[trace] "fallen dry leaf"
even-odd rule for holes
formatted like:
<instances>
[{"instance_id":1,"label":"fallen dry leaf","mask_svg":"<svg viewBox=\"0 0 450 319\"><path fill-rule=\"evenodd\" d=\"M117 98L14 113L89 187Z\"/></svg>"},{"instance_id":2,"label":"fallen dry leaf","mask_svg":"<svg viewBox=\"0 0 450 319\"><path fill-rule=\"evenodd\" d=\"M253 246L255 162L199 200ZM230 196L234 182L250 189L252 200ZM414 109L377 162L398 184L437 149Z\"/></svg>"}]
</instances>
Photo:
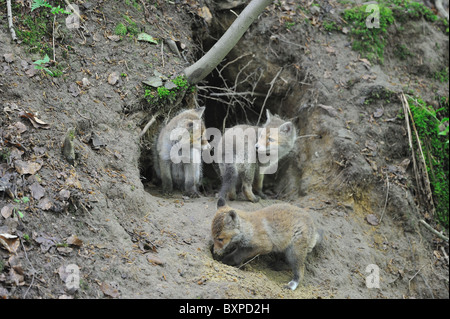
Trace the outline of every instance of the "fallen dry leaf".
<instances>
[{"instance_id":1,"label":"fallen dry leaf","mask_svg":"<svg viewBox=\"0 0 450 319\"><path fill-rule=\"evenodd\" d=\"M384 113L384 110L381 108L377 108L373 114L374 117L377 118L381 117Z\"/></svg>"},{"instance_id":2,"label":"fallen dry leaf","mask_svg":"<svg viewBox=\"0 0 450 319\"><path fill-rule=\"evenodd\" d=\"M35 162L17 160L13 163L15 164L15 168L18 173L22 175L29 174L33 175L34 174L41 169L42 166L43 165Z\"/></svg>"},{"instance_id":3,"label":"fallen dry leaf","mask_svg":"<svg viewBox=\"0 0 450 319\"><path fill-rule=\"evenodd\" d=\"M67 244L76 246L81 247L83 245L83 241L76 236L77 235L74 235L70 236L67 240Z\"/></svg>"},{"instance_id":4,"label":"fallen dry leaf","mask_svg":"<svg viewBox=\"0 0 450 319\"><path fill-rule=\"evenodd\" d=\"M49 129L50 127L50 125L36 117L33 113L29 112L21 111L19 114L20 117L29 119L32 125L36 128Z\"/></svg>"},{"instance_id":5,"label":"fallen dry leaf","mask_svg":"<svg viewBox=\"0 0 450 319\"><path fill-rule=\"evenodd\" d=\"M11 253L12 253L16 254L17 250L19 247L20 242L18 236L5 233L1 233L3 234L0 234L0 245L2 246Z\"/></svg>"},{"instance_id":6,"label":"fallen dry leaf","mask_svg":"<svg viewBox=\"0 0 450 319\"><path fill-rule=\"evenodd\" d=\"M9 273L10 281L14 283L17 286L21 286L25 284L24 280L24 276L20 274L12 267L11 266Z\"/></svg>"},{"instance_id":7,"label":"fallen dry leaf","mask_svg":"<svg viewBox=\"0 0 450 319\"><path fill-rule=\"evenodd\" d=\"M108 77L108 82L110 85L114 85L118 82L119 78L119 76L117 72L112 72Z\"/></svg>"},{"instance_id":8,"label":"fallen dry leaf","mask_svg":"<svg viewBox=\"0 0 450 319\"><path fill-rule=\"evenodd\" d=\"M366 216L366 218L367 222L371 225L376 226L379 224L379 220L378 220L377 216L374 215L374 214L370 214Z\"/></svg>"},{"instance_id":9,"label":"fallen dry leaf","mask_svg":"<svg viewBox=\"0 0 450 319\"><path fill-rule=\"evenodd\" d=\"M14 57L12 53L8 53L10 54L4 54L4 57L3 55L5 62L10 63L12 63L14 61Z\"/></svg>"},{"instance_id":10,"label":"fallen dry leaf","mask_svg":"<svg viewBox=\"0 0 450 319\"><path fill-rule=\"evenodd\" d=\"M69 190L63 189L59 192L59 195L60 199L64 200L68 200L70 198L70 194L71 194Z\"/></svg>"},{"instance_id":11,"label":"fallen dry leaf","mask_svg":"<svg viewBox=\"0 0 450 319\"><path fill-rule=\"evenodd\" d=\"M118 298L120 295L119 291L110 284L103 282L100 286L100 288L105 295L115 298Z\"/></svg>"},{"instance_id":12,"label":"fallen dry leaf","mask_svg":"<svg viewBox=\"0 0 450 319\"><path fill-rule=\"evenodd\" d=\"M45 189L37 182L35 182L29 187L31 192L32 197L37 200L41 199L45 194Z\"/></svg>"},{"instance_id":13,"label":"fallen dry leaf","mask_svg":"<svg viewBox=\"0 0 450 319\"><path fill-rule=\"evenodd\" d=\"M41 200L40 201L38 207L39 208L43 210L48 210L52 208L53 206L53 202L47 197L46 197Z\"/></svg>"},{"instance_id":14,"label":"fallen dry leaf","mask_svg":"<svg viewBox=\"0 0 450 319\"><path fill-rule=\"evenodd\" d=\"M7 205L3 207L0 212L2 216L6 219L10 217L12 215L14 208L14 206L12 205Z\"/></svg>"},{"instance_id":15,"label":"fallen dry leaf","mask_svg":"<svg viewBox=\"0 0 450 319\"><path fill-rule=\"evenodd\" d=\"M52 246L55 246L58 241L58 239L54 237L51 237L44 234L34 238L35 241L39 244L40 244L41 250L44 253L48 251Z\"/></svg>"},{"instance_id":16,"label":"fallen dry leaf","mask_svg":"<svg viewBox=\"0 0 450 319\"><path fill-rule=\"evenodd\" d=\"M150 264L155 265L160 265L160 266L164 265L164 262L158 257L153 254L147 254L147 259Z\"/></svg>"}]
</instances>

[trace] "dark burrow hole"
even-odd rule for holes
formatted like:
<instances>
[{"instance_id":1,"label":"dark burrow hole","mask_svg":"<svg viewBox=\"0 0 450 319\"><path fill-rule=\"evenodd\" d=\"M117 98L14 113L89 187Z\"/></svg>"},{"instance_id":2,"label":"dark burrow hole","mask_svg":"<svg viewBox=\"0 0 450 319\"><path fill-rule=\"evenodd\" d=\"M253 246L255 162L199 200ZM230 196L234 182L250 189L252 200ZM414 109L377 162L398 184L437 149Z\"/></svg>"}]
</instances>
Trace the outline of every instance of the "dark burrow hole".
<instances>
[{"instance_id":1,"label":"dark burrow hole","mask_svg":"<svg viewBox=\"0 0 450 319\"><path fill-rule=\"evenodd\" d=\"M273 91L266 100L266 95L270 87L270 81L276 74L273 69L269 70L261 65L258 59L253 59L253 55L247 53L243 55L232 50L221 64L198 85L197 100L199 106L207 106L203 115L206 128L212 127L217 128L222 132L225 124L225 129L240 124L246 124L255 125L259 122L260 127L266 122L266 110L270 110L272 114L276 114L287 120L292 120L297 129L297 133L301 133L298 128L299 117L297 113L297 106L300 102L296 100L293 104L291 100L303 95L305 88L298 84L291 84ZM141 149L141 155L139 163L142 181L150 193L157 196L161 195L161 182L156 176L153 166L154 157L152 153L154 142L158 133L162 127L162 122L154 133L153 141L147 141L146 145ZM203 179L199 189L203 196L214 197L220 188L222 183L217 163L207 164L203 163ZM280 191L275 189L274 185L279 184L292 157L280 160L277 173L265 176L264 183L264 193L270 198L276 198ZM277 71L282 65L277 66L273 61L282 64L289 77L295 79L304 78L304 74L298 71L295 64L291 61L278 61L278 56L270 58ZM197 36L197 43L202 43L202 47L205 53L215 42L223 32L219 30L212 37L199 32ZM255 94L247 95L242 98L236 98L240 93L249 91ZM237 86L237 76L245 80ZM243 199L241 192L238 192L238 199ZM237 87L229 92L223 89L232 88ZM226 95L233 92L238 93L234 98L232 94ZM292 119L292 113L297 117ZM260 110L264 104L264 110ZM176 115L171 114L170 118ZM198 57L202 56L202 52Z\"/></svg>"}]
</instances>

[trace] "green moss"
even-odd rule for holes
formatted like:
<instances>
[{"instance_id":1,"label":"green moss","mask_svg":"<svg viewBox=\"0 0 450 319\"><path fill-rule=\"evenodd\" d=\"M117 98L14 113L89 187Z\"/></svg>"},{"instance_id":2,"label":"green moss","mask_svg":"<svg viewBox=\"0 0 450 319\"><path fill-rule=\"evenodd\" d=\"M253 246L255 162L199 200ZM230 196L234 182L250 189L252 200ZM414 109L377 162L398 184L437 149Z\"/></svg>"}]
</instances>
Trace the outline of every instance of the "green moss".
<instances>
[{"instance_id":1,"label":"green moss","mask_svg":"<svg viewBox=\"0 0 450 319\"><path fill-rule=\"evenodd\" d=\"M436 71L434 75L434 78L440 82L443 83L447 83L448 85L449 79L449 71L448 67L446 67L439 71Z\"/></svg>"},{"instance_id":2,"label":"green moss","mask_svg":"<svg viewBox=\"0 0 450 319\"><path fill-rule=\"evenodd\" d=\"M402 44L401 45L397 45L395 49L394 50L394 55L401 60L407 60L409 56L410 57L414 56L414 54L410 52L410 51L406 45Z\"/></svg>"},{"instance_id":3,"label":"green moss","mask_svg":"<svg viewBox=\"0 0 450 319\"><path fill-rule=\"evenodd\" d=\"M379 18L379 28L368 28L366 24L366 20L373 12L366 12L367 5L358 6L345 10L342 15L350 30L350 34L353 38L352 48L356 51L358 51L372 62L384 63L384 50L387 42L388 30L389 26L395 22L398 30L403 30L401 24L411 20L417 20L422 18L431 23L439 22L448 34L448 22L439 20L437 16L427 7L421 3L416 2L409 0L378 0ZM407 58L408 47L397 49L396 55L398 53L402 59Z\"/></svg>"},{"instance_id":4,"label":"green moss","mask_svg":"<svg viewBox=\"0 0 450 319\"><path fill-rule=\"evenodd\" d=\"M350 24L351 30L351 34L354 38L352 46L353 49L360 52L371 61L383 63L384 61L384 48L386 44L387 29L394 21L394 17L391 9L384 5L380 4L379 7L379 27L367 28L366 21L373 12L366 12L367 5L359 6L344 11L343 15L344 19Z\"/></svg>"}]
</instances>

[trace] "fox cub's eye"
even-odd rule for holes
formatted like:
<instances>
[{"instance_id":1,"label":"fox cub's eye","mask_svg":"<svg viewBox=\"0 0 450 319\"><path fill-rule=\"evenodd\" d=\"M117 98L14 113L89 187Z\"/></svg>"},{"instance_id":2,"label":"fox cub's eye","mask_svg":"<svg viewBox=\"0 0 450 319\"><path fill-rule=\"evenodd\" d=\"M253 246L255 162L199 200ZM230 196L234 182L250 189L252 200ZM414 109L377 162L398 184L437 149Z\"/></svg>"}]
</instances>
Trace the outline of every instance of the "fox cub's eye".
<instances>
[{"instance_id":1,"label":"fox cub's eye","mask_svg":"<svg viewBox=\"0 0 450 319\"><path fill-rule=\"evenodd\" d=\"M273 138L269 137L268 140L270 142L274 142L275 140Z\"/></svg>"},{"instance_id":2,"label":"fox cub's eye","mask_svg":"<svg viewBox=\"0 0 450 319\"><path fill-rule=\"evenodd\" d=\"M223 242L224 239L222 238L217 238L217 241L222 242Z\"/></svg>"}]
</instances>

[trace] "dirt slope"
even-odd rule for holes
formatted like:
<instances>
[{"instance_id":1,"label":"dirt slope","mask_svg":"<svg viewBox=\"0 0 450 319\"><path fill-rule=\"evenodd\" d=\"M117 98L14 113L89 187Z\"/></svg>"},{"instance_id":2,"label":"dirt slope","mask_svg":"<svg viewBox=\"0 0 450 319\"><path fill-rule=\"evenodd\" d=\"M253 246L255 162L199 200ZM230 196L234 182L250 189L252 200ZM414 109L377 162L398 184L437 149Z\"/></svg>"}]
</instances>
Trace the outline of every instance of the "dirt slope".
<instances>
[{"instance_id":1,"label":"dirt slope","mask_svg":"<svg viewBox=\"0 0 450 319\"><path fill-rule=\"evenodd\" d=\"M189 1L174 5L159 1L157 7L147 4L149 24L140 2L91 1L82 6L83 16L87 19L80 31L66 33L56 51L57 60L65 66L62 77L51 77L42 72L29 76L30 64L43 56L27 52L27 46L12 43L3 18L0 34L0 176L19 203L0 190L0 208L6 217L0 215L0 234L18 235L22 241L12 241L18 255L0 247L0 296L11 298L391 298L448 298L448 265L439 249L449 247L419 227L416 220L423 217L414 200L411 167L391 178L388 204L381 225L373 226L366 221L369 214L382 215L385 203L387 166L399 167L409 153L402 120L394 120L402 104L394 97L389 101L373 98L372 92L401 91L406 81L430 100L436 91L448 97L448 83L440 84L418 72L410 74L409 65L390 58L383 66L365 63L348 45L349 38L346 34L325 32L317 26L297 24L295 28L283 33L272 27L284 25L282 9L264 12L232 54L238 56L245 52L255 52L254 63L268 70L258 90L264 93L281 65L285 68L268 105L272 111L294 119L300 135L317 134L322 139L302 139L279 173L268 185L274 196L257 204L239 201L230 204L236 208L253 210L283 199L309 211L325 234L324 242L309 256L304 284L292 293L282 287L290 280L291 272L271 269L272 257L260 257L239 269L224 265L212 258L210 251L210 225L215 209L214 188L199 199L188 199L178 193L169 198L160 195L158 187L140 178L144 170L141 156L148 144L141 142L138 134L152 115L143 101L142 81L153 75L155 70L167 76L176 75L187 65L193 62L201 44L198 40L214 28L197 14L204 3ZM123 22L125 14L156 39L172 37L187 47L183 51L186 61L164 46L135 41L136 37L111 38L118 23ZM448 61L448 37L422 20L422 36L414 38L413 48L422 50L426 61ZM62 142L69 127L75 127L76 166L71 166L61 155ZM366 266L376 264L380 270L380 289L366 287ZM66 283L66 266L75 264L79 268L80 288L70 289ZM31 112L50 127L34 127L28 119L20 116L20 111ZM31 174L21 171L20 166L39 168ZM373 115L381 107L383 118L374 120ZM428 50L433 43L441 43L441 50ZM328 2L317 1L325 15ZM98 138L98 149L93 148L92 133ZM333 2L336 11L346 5ZM0 13L6 12L4 2L0 2ZM284 83L301 83L289 87ZM258 37L257 45L251 37ZM118 79L112 80L113 71ZM306 17L313 21L312 13Z\"/></svg>"}]
</instances>

